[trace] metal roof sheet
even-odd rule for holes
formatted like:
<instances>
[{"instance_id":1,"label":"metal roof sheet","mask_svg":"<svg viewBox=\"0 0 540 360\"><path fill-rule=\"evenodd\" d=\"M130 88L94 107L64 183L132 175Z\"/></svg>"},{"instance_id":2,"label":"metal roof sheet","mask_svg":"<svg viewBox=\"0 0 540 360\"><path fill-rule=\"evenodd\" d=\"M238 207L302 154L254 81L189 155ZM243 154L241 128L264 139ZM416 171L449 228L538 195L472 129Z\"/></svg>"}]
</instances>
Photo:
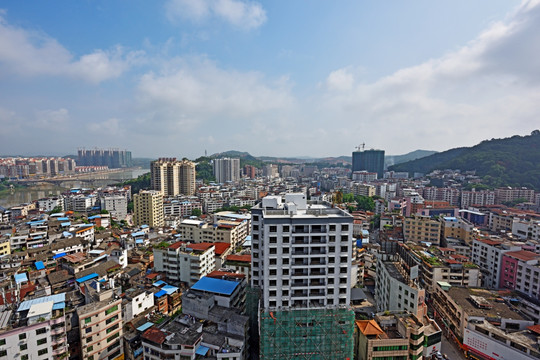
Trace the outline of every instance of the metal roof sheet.
<instances>
[{"instance_id":1,"label":"metal roof sheet","mask_svg":"<svg viewBox=\"0 0 540 360\"><path fill-rule=\"evenodd\" d=\"M214 293L227 295L231 295L238 286L239 284L238 282L226 280L218 279L207 277L202 277L199 281L192 286L192 289L197 290L210 292Z\"/></svg>"}]
</instances>

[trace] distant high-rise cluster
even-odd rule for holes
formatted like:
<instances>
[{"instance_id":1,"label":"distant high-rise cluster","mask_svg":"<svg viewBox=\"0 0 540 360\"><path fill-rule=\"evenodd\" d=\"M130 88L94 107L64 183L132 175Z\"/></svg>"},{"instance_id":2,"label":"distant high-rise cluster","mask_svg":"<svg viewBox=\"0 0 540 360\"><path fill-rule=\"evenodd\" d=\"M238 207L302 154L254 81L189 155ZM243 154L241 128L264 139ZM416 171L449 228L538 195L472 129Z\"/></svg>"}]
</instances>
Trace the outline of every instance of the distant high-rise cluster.
<instances>
[{"instance_id":1,"label":"distant high-rise cluster","mask_svg":"<svg viewBox=\"0 0 540 360\"><path fill-rule=\"evenodd\" d=\"M112 149L92 149L88 150L84 149L78 149L78 159L77 164L81 166L107 166L110 168L127 168L133 166L131 152L126 150Z\"/></svg>"},{"instance_id":2,"label":"distant high-rise cluster","mask_svg":"<svg viewBox=\"0 0 540 360\"><path fill-rule=\"evenodd\" d=\"M181 194L190 196L195 194L195 183L196 175L195 164L188 160L178 160L175 158L161 158L151 163L151 185L154 190L158 190L165 196L175 196Z\"/></svg>"},{"instance_id":3,"label":"distant high-rise cluster","mask_svg":"<svg viewBox=\"0 0 540 360\"><path fill-rule=\"evenodd\" d=\"M240 180L240 159L228 158L222 158L213 160L213 170L215 178L218 183L234 182Z\"/></svg>"},{"instance_id":4,"label":"distant high-rise cluster","mask_svg":"<svg viewBox=\"0 0 540 360\"><path fill-rule=\"evenodd\" d=\"M383 150L376 150L372 149L370 150L362 150L364 151L357 150L352 153L352 169L353 173L357 171L365 171L375 173L377 173L377 179L383 179L385 151Z\"/></svg>"},{"instance_id":5,"label":"distant high-rise cluster","mask_svg":"<svg viewBox=\"0 0 540 360\"><path fill-rule=\"evenodd\" d=\"M76 164L75 160L68 158L56 158L52 157L50 158L10 158L0 159L0 176L12 178L44 177L61 175L75 173Z\"/></svg>"}]
</instances>

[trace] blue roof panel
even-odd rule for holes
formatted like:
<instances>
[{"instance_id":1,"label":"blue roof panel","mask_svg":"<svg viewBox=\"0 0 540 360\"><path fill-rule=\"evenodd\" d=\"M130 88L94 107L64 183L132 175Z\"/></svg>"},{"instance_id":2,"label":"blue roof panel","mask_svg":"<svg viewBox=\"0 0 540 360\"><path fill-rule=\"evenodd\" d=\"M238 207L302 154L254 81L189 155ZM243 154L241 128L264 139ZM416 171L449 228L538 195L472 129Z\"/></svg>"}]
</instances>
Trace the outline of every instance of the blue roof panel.
<instances>
[{"instance_id":1,"label":"blue roof panel","mask_svg":"<svg viewBox=\"0 0 540 360\"><path fill-rule=\"evenodd\" d=\"M226 280L218 279L207 277L202 277L199 281L192 286L192 289L197 290L210 292L214 293L227 295L231 295L238 286L239 284L238 282Z\"/></svg>"},{"instance_id":2,"label":"blue roof panel","mask_svg":"<svg viewBox=\"0 0 540 360\"><path fill-rule=\"evenodd\" d=\"M146 322L146 323L138 327L137 330L142 332L146 330L154 325L154 323L150 322Z\"/></svg>"},{"instance_id":3,"label":"blue roof panel","mask_svg":"<svg viewBox=\"0 0 540 360\"><path fill-rule=\"evenodd\" d=\"M201 345L197 348L196 353L197 355L206 356L207 352L208 354L209 349L208 347Z\"/></svg>"},{"instance_id":4,"label":"blue roof panel","mask_svg":"<svg viewBox=\"0 0 540 360\"><path fill-rule=\"evenodd\" d=\"M159 298L167 294L167 292L163 290L161 290L153 295L158 298Z\"/></svg>"},{"instance_id":5,"label":"blue roof panel","mask_svg":"<svg viewBox=\"0 0 540 360\"><path fill-rule=\"evenodd\" d=\"M99 274L95 273L91 273L91 274L85 276L78 279L77 280L77 281L79 284L86 281L99 277Z\"/></svg>"},{"instance_id":6,"label":"blue roof panel","mask_svg":"<svg viewBox=\"0 0 540 360\"><path fill-rule=\"evenodd\" d=\"M57 294L34 299L25 301L21 303L17 311L20 311L29 310L32 305L49 302L52 301L55 305L53 305L53 309L58 302L59 303L65 302L65 293L59 293L61 294Z\"/></svg>"},{"instance_id":7,"label":"blue roof panel","mask_svg":"<svg viewBox=\"0 0 540 360\"><path fill-rule=\"evenodd\" d=\"M64 251L63 253L60 253L53 256L53 259L55 259L63 257L67 255Z\"/></svg>"},{"instance_id":8,"label":"blue roof panel","mask_svg":"<svg viewBox=\"0 0 540 360\"><path fill-rule=\"evenodd\" d=\"M14 277L17 284L19 284L23 282L28 281L27 274L25 273L21 273L19 274L15 274Z\"/></svg>"},{"instance_id":9,"label":"blue roof panel","mask_svg":"<svg viewBox=\"0 0 540 360\"><path fill-rule=\"evenodd\" d=\"M57 302L59 303L54 303L53 308L52 306L52 310L55 310L64 309L66 306L65 302Z\"/></svg>"},{"instance_id":10,"label":"blue roof panel","mask_svg":"<svg viewBox=\"0 0 540 360\"><path fill-rule=\"evenodd\" d=\"M35 266L37 270L41 270L45 269L44 263L41 261L37 261L36 263L35 261Z\"/></svg>"}]
</instances>

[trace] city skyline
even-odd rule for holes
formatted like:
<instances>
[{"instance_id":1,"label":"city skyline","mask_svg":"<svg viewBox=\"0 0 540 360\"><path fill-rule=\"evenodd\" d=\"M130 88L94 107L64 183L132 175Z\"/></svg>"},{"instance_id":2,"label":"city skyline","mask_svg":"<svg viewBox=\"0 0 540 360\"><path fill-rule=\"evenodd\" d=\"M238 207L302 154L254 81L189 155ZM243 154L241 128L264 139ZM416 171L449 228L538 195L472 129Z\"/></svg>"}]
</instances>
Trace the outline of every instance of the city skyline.
<instances>
[{"instance_id":1,"label":"city skyline","mask_svg":"<svg viewBox=\"0 0 540 360\"><path fill-rule=\"evenodd\" d=\"M403 154L420 148L441 151L460 146L472 146L485 139L528 134L537 127L539 87L537 65L540 1L494 1L435 3L424 1L404 4L351 2L328 4L323 2L269 3L234 0L206 1L169 0L162 3L133 2L128 9L119 2L4 4L0 13L0 70L2 98L0 102L0 154L72 154L77 147L115 147L132 149L135 157L156 157L181 154L193 159L203 154L236 149L258 156L339 156L349 154L358 143L365 142L368 148L383 148L390 154Z\"/></svg>"}]
</instances>

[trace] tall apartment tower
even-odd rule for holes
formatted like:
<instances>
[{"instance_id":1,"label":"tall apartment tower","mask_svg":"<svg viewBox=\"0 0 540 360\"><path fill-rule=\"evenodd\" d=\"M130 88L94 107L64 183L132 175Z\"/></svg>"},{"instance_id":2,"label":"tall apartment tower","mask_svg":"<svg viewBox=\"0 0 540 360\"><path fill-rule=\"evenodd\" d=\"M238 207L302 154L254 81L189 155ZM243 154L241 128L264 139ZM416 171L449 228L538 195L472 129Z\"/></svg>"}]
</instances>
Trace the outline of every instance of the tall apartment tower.
<instances>
[{"instance_id":1,"label":"tall apartment tower","mask_svg":"<svg viewBox=\"0 0 540 360\"><path fill-rule=\"evenodd\" d=\"M230 158L224 158L220 159L213 159L213 170L215 178L218 183L233 182L240 180L240 159Z\"/></svg>"},{"instance_id":2,"label":"tall apartment tower","mask_svg":"<svg viewBox=\"0 0 540 360\"><path fill-rule=\"evenodd\" d=\"M134 208L133 221L135 225L141 225L145 224L151 227L162 227L164 224L163 197L161 191L151 190L144 191L144 190L133 196Z\"/></svg>"},{"instance_id":3,"label":"tall apartment tower","mask_svg":"<svg viewBox=\"0 0 540 360\"><path fill-rule=\"evenodd\" d=\"M195 194L195 183L196 175L195 164L188 160L179 161L174 158L161 158L151 163L151 185L154 190L161 191L164 196L175 196L181 194L190 196Z\"/></svg>"},{"instance_id":4,"label":"tall apartment tower","mask_svg":"<svg viewBox=\"0 0 540 360\"><path fill-rule=\"evenodd\" d=\"M344 211L322 202L307 202L305 194L286 194L284 198L280 196L264 197L261 203L252 209L252 287L260 289L260 359L284 359L301 358L303 354L316 354L309 358L347 359L353 357L353 335L354 313L349 309L351 280L353 217Z\"/></svg>"},{"instance_id":5,"label":"tall apartment tower","mask_svg":"<svg viewBox=\"0 0 540 360\"><path fill-rule=\"evenodd\" d=\"M365 171L370 172L377 173L377 179L383 179L385 151L383 150L376 150L372 149L363 151L357 150L352 153L352 172L359 171Z\"/></svg>"}]
</instances>

